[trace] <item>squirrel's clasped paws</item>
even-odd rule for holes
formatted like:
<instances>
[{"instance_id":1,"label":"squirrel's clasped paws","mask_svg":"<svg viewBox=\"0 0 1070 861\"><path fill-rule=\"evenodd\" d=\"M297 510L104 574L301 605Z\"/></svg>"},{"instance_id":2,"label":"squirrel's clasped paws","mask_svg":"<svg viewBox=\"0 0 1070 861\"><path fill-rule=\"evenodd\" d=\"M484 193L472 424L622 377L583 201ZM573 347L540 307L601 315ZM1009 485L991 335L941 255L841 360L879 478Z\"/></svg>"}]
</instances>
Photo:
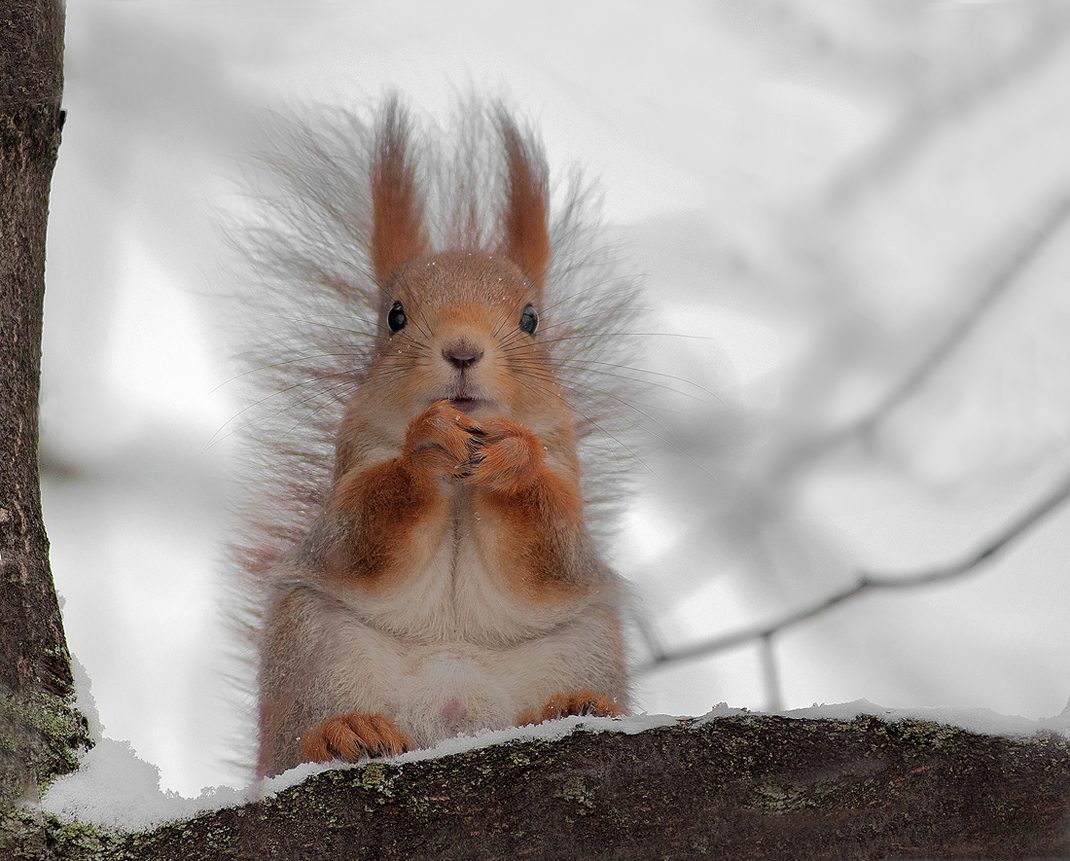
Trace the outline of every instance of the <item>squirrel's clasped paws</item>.
<instances>
[{"instance_id":1,"label":"squirrel's clasped paws","mask_svg":"<svg viewBox=\"0 0 1070 861\"><path fill-rule=\"evenodd\" d=\"M483 433L478 423L452 406L447 399L435 402L409 423L403 455L416 471L435 476L458 477L463 475L464 465L475 452L475 439Z\"/></svg>"},{"instance_id":2,"label":"squirrel's clasped paws","mask_svg":"<svg viewBox=\"0 0 1070 861\"><path fill-rule=\"evenodd\" d=\"M537 435L522 425L509 419L497 417L478 422L453 407L448 400L439 400L410 422L406 436L405 455L415 469L433 475L449 477L491 491L511 493L523 490L534 482L542 462L542 447Z\"/></svg>"},{"instance_id":3,"label":"squirrel's clasped paws","mask_svg":"<svg viewBox=\"0 0 1070 861\"><path fill-rule=\"evenodd\" d=\"M515 493L533 484L542 461L541 446L538 436L522 425L506 418L493 418L480 424L481 434L474 438L474 453L462 467L464 471L464 479L467 483L491 491Z\"/></svg>"},{"instance_id":4,"label":"squirrel's clasped paws","mask_svg":"<svg viewBox=\"0 0 1070 861\"><path fill-rule=\"evenodd\" d=\"M328 718L306 732L301 738L302 753L307 761L327 762L338 758L352 763L366 756L398 755L414 748L413 740L403 731L399 729L391 718L380 713L367 713L353 712Z\"/></svg>"}]
</instances>

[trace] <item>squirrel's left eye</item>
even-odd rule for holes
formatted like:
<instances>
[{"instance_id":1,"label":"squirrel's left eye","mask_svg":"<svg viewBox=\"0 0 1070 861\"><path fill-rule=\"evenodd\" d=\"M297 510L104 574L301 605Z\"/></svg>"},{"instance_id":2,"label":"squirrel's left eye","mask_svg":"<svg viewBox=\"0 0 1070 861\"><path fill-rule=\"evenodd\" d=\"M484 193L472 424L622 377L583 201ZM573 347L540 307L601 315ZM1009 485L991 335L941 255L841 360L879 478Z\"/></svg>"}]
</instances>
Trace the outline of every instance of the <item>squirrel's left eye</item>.
<instances>
[{"instance_id":1,"label":"squirrel's left eye","mask_svg":"<svg viewBox=\"0 0 1070 861\"><path fill-rule=\"evenodd\" d=\"M387 322L391 333L395 333L404 327L408 321L402 305L401 301L395 301L387 315Z\"/></svg>"},{"instance_id":2,"label":"squirrel's left eye","mask_svg":"<svg viewBox=\"0 0 1070 861\"><path fill-rule=\"evenodd\" d=\"M523 309L520 317L519 324L520 329L530 335L534 335L538 326L539 318L537 313L533 305L529 303Z\"/></svg>"}]
</instances>

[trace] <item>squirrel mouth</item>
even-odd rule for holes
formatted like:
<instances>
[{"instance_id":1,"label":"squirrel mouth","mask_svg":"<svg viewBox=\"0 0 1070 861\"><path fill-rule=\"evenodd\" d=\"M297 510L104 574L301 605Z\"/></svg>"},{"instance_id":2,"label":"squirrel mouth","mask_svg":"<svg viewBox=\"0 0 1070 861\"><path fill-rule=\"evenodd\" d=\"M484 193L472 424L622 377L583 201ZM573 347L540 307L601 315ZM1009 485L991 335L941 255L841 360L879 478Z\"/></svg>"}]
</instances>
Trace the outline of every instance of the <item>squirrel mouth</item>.
<instances>
[{"instance_id":1,"label":"squirrel mouth","mask_svg":"<svg viewBox=\"0 0 1070 861\"><path fill-rule=\"evenodd\" d=\"M468 413L475 409L481 403L478 399L462 395L458 395L449 399L451 405L460 412Z\"/></svg>"}]
</instances>

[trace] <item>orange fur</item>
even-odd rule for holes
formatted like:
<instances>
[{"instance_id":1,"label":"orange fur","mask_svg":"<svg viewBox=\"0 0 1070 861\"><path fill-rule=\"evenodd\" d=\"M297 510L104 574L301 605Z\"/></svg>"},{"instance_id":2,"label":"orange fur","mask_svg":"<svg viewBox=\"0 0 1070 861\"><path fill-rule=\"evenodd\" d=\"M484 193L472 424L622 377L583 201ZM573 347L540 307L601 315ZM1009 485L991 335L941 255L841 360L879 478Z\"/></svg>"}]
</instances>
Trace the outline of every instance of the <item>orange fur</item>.
<instances>
[{"instance_id":1,"label":"orange fur","mask_svg":"<svg viewBox=\"0 0 1070 861\"><path fill-rule=\"evenodd\" d=\"M373 206L373 231L371 245L372 264L379 284L384 286L402 266L422 254L427 244L426 232L423 227L423 207L416 190L414 169L407 156L406 138L407 124L397 104L393 102L388 106L380 131L378 151L371 172L371 186Z\"/></svg>"},{"instance_id":2,"label":"orange fur","mask_svg":"<svg viewBox=\"0 0 1070 861\"><path fill-rule=\"evenodd\" d=\"M398 755L414 748L412 739L397 727L392 719L380 713L366 714L354 712L328 718L304 734L301 739L302 752L307 761L326 762L336 758L353 763L364 756Z\"/></svg>"},{"instance_id":3,"label":"orange fur","mask_svg":"<svg viewBox=\"0 0 1070 861\"><path fill-rule=\"evenodd\" d=\"M545 468L541 443L535 434L517 422L504 418L495 418L481 424L482 435L475 440L477 444L475 452L468 461L467 482L486 491L513 498L534 485L543 475Z\"/></svg>"},{"instance_id":4,"label":"orange fur","mask_svg":"<svg viewBox=\"0 0 1070 861\"><path fill-rule=\"evenodd\" d=\"M546 178L538 173L518 131L512 123L502 118L503 136L508 162L508 198L504 222L505 237L503 250L541 290L545 268L550 254L550 246L547 231Z\"/></svg>"},{"instance_id":5,"label":"orange fur","mask_svg":"<svg viewBox=\"0 0 1070 861\"><path fill-rule=\"evenodd\" d=\"M437 401L409 423L402 455L362 471L353 470L343 476L333 495L331 510L350 519L352 530L345 543L332 545L326 573L333 578L358 580L366 587L390 587L408 569L419 566L441 539L450 512L448 500L437 480L459 475L470 453L474 422L450 406L448 401Z\"/></svg>"},{"instance_id":6,"label":"orange fur","mask_svg":"<svg viewBox=\"0 0 1070 861\"><path fill-rule=\"evenodd\" d=\"M582 509L581 493L575 477L565 479L546 467L541 441L531 431L507 419L488 421L486 441L467 481L486 491L473 500L474 510L488 519L486 529L497 534L493 545L513 575L508 587L530 599L552 602L558 592L573 590L577 585L571 577L571 558L577 537Z\"/></svg>"},{"instance_id":7,"label":"orange fur","mask_svg":"<svg viewBox=\"0 0 1070 861\"><path fill-rule=\"evenodd\" d=\"M367 588L389 588L398 584L407 569L418 568L441 539L450 511L446 491L437 483L443 478L479 489L471 503L477 518L487 516L486 528L497 534L489 544L502 558L502 568L513 575L508 587L529 598L551 601L555 591L575 587L564 575L568 570L567 559L579 525L582 503L578 484L557 475L547 468L540 439L531 431L510 419L494 418L479 424L441 399L410 422L401 456L361 471L353 470L341 479L333 496L332 511L348 517L354 528L344 543L334 545L328 555L327 576L358 581Z\"/></svg>"},{"instance_id":8,"label":"orange fur","mask_svg":"<svg viewBox=\"0 0 1070 861\"><path fill-rule=\"evenodd\" d=\"M533 710L527 710L518 716L516 725L521 726L536 724L570 715L619 716L624 714L612 698L585 687L579 690L559 693L551 697L540 712Z\"/></svg>"}]
</instances>

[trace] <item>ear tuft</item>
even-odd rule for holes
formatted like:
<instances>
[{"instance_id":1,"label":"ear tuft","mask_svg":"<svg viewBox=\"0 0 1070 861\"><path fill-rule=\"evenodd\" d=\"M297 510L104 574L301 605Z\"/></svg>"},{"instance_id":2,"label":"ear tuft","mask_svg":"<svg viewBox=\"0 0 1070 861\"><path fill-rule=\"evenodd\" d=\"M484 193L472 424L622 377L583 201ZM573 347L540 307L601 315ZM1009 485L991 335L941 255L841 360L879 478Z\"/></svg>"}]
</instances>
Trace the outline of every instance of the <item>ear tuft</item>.
<instances>
[{"instance_id":1,"label":"ear tuft","mask_svg":"<svg viewBox=\"0 0 1070 861\"><path fill-rule=\"evenodd\" d=\"M376 154L371 167L370 177L373 208L373 226L371 242L371 258L379 287L385 286L402 266L423 254L429 243L423 221L423 202L416 188L415 168L408 156L409 118L394 95L384 106L376 136Z\"/></svg>"},{"instance_id":2,"label":"ear tuft","mask_svg":"<svg viewBox=\"0 0 1070 861\"><path fill-rule=\"evenodd\" d=\"M501 220L504 234L501 250L541 289L550 251L547 223L547 167L543 156L537 145L522 135L504 109L500 109L498 115L507 162L507 183Z\"/></svg>"}]
</instances>

